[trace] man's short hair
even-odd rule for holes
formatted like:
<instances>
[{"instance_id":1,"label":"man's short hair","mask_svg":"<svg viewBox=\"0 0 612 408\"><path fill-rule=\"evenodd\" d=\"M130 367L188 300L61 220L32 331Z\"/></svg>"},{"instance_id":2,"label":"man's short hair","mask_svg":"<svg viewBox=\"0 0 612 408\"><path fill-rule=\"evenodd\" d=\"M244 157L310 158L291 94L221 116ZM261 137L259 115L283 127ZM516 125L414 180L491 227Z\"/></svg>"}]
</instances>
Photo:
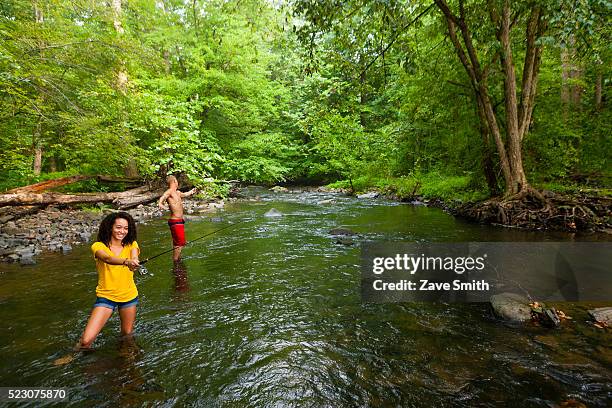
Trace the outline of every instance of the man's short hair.
<instances>
[{"instance_id":1,"label":"man's short hair","mask_svg":"<svg viewBox=\"0 0 612 408\"><path fill-rule=\"evenodd\" d=\"M178 185L178 181L176 177L172 175L168 175L170 176L167 176L166 180L168 184L170 184L174 182L176 182Z\"/></svg>"}]
</instances>

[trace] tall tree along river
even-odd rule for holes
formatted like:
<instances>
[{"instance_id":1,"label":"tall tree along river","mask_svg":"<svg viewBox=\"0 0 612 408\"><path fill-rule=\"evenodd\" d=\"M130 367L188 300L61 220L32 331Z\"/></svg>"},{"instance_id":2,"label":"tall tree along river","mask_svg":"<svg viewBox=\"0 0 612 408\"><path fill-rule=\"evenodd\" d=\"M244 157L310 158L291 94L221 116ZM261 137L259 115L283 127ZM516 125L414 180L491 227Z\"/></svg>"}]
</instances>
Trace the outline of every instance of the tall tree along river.
<instances>
[{"instance_id":1,"label":"tall tree along river","mask_svg":"<svg viewBox=\"0 0 612 408\"><path fill-rule=\"evenodd\" d=\"M86 401L97 406L140 405L144 403L210 406L379 406L384 403L402 406L500 406L550 406L573 397L594 407L609 404L611 371L610 334L583 323L590 304L568 304L560 307L574 318L561 331L534 327L508 327L492 318L486 304L444 304L428 303L366 304L360 300L360 243L368 241L444 242L463 241L563 241L582 238L571 235L520 231L465 223L437 209L376 200L363 200L325 193L269 194L258 192L262 200L230 204L221 212L188 218L187 238L198 237L233 222L249 220L185 247L183 263L174 268L170 256L159 257L147 264L150 274L136 278L140 294L135 341L120 340L117 313L113 316L95 343L96 352L81 355L67 365L54 366L53 361L70 351L85 326L93 300L97 276L89 245L77 246L70 255L44 254L36 266L3 265L0 277L0 308L4 322L0 337L0 384L15 386L68 387L71 406L81 406ZM170 238L163 218L138 227L143 259L167 249ZM354 246L337 245L328 230L343 225L360 234ZM264 218L263 214L273 207L286 214L281 218ZM316 204L331 199L332 204Z\"/></svg>"}]
</instances>

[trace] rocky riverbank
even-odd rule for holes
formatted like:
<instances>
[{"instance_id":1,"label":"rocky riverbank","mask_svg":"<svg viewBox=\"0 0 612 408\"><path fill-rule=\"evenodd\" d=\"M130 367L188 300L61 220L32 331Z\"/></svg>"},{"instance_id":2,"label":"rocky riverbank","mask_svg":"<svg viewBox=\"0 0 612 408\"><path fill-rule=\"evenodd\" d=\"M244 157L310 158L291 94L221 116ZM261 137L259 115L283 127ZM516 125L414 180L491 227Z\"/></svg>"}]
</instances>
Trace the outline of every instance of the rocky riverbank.
<instances>
[{"instance_id":1,"label":"rocky riverbank","mask_svg":"<svg viewBox=\"0 0 612 408\"><path fill-rule=\"evenodd\" d=\"M39 211L19 217L4 216L5 222L0 224L0 262L18 262L23 265L36 264L35 257L44 251L68 252L72 250L73 245L90 242L96 235L101 219L107 214L117 210L107 209L97 209L84 210L67 208L62 210L52 205ZM153 218L162 217L162 213L155 202L127 210L134 218L137 223L143 223ZM209 211L224 207L224 201L213 202L185 199L184 204L185 214L191 214Z\"/></svg>"}]
</instances>

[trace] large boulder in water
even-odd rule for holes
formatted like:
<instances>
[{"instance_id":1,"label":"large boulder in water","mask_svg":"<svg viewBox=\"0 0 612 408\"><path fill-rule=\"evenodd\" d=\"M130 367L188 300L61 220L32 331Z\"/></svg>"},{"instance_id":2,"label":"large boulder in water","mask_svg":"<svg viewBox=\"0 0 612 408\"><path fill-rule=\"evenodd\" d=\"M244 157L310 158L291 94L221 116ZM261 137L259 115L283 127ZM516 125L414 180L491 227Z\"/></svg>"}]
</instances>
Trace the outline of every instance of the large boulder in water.
<instances>
[{"instance_id":1,"label":"large boulder in water","mask_svg":"<svg viewBox=\"0 0 612 408\"><path fill-rule=\"evenodd\" d=\"M531 308L529 304L529 300L523 296L512 293L504 293L491 296L490 302L494 312L497 316L507 321L518 322L523 322L531 320Z\"/></svg>"},{"instance_id":2,"label":"large boulder in water","mask_svg":"<svg viewBox=\"0 0 612 408\"><path fill-rule=\"evenodd\" d=\"M351 246L355 244L355 241L351 238L344 236L338 236L336 239L336 243L348 246Z\"/></svg>"},{"instance_id":3,"label":"large boulder in water","mask_svg":"<svg viewBox=\"0 0 612 408\"><path fill-rule=\"evenodd\" d=\"M341 228L334 228L329 231L330 236L331 235L342 236L342 235L347 236L355 235L357 234L353 231L347 228L339 227Z\"/></svg>"},{"instance_id":4,"label":"large boulder in water","mask_svg":"<svg viewBox=\"0 0 612 408\"><path fill-rule=\"evenodd\" d=\"M282 217L283 215L284 214L274 208L271 208L269 211L264 214L264 217Z\"/></svg>"},{"instance_id":5,"label":"large boulder in water","mask_svg":"<svg viewBox=\"0 0 612 408\"><path fill-rule=\"evenodd\" d=\"M598 323L603 323L608 326L612 326L612 307L602 307L594 309L588 311L589 315Z\"/></svg>"}]
</instances>

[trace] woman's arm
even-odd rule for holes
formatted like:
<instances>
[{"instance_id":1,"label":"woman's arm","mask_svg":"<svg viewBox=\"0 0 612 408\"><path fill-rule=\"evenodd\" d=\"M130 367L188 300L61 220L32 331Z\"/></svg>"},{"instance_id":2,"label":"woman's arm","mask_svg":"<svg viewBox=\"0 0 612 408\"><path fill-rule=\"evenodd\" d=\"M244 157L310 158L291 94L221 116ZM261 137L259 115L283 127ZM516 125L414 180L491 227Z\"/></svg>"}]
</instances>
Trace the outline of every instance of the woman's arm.
<instances>
[{"instance_id":1,"label":"woman's arm","mask_svg":"<svg viewBox=\"0 0 612 408\"><path fill-rule=\"evenodd\" d=\"M127 258L123 258L115 256L109 254L103 250L96 251L95 256L102 261L110 265L122 265L126 266L131 270L136 269L139 265L138 257L137 253L138 249L132 249L132 259ZM134 260L134 251L136 251L136 257Z\"/></svg>"},{"instance_id":2,"label":"woman's arm","mask_svg":"<svg viewBox=\"0 0 612 408\"><path fill-rule=\"evenodd\" d=\"M133 248L131 251L131 260L139 261L139 248Z\"/></svg>"}]
</instances>

